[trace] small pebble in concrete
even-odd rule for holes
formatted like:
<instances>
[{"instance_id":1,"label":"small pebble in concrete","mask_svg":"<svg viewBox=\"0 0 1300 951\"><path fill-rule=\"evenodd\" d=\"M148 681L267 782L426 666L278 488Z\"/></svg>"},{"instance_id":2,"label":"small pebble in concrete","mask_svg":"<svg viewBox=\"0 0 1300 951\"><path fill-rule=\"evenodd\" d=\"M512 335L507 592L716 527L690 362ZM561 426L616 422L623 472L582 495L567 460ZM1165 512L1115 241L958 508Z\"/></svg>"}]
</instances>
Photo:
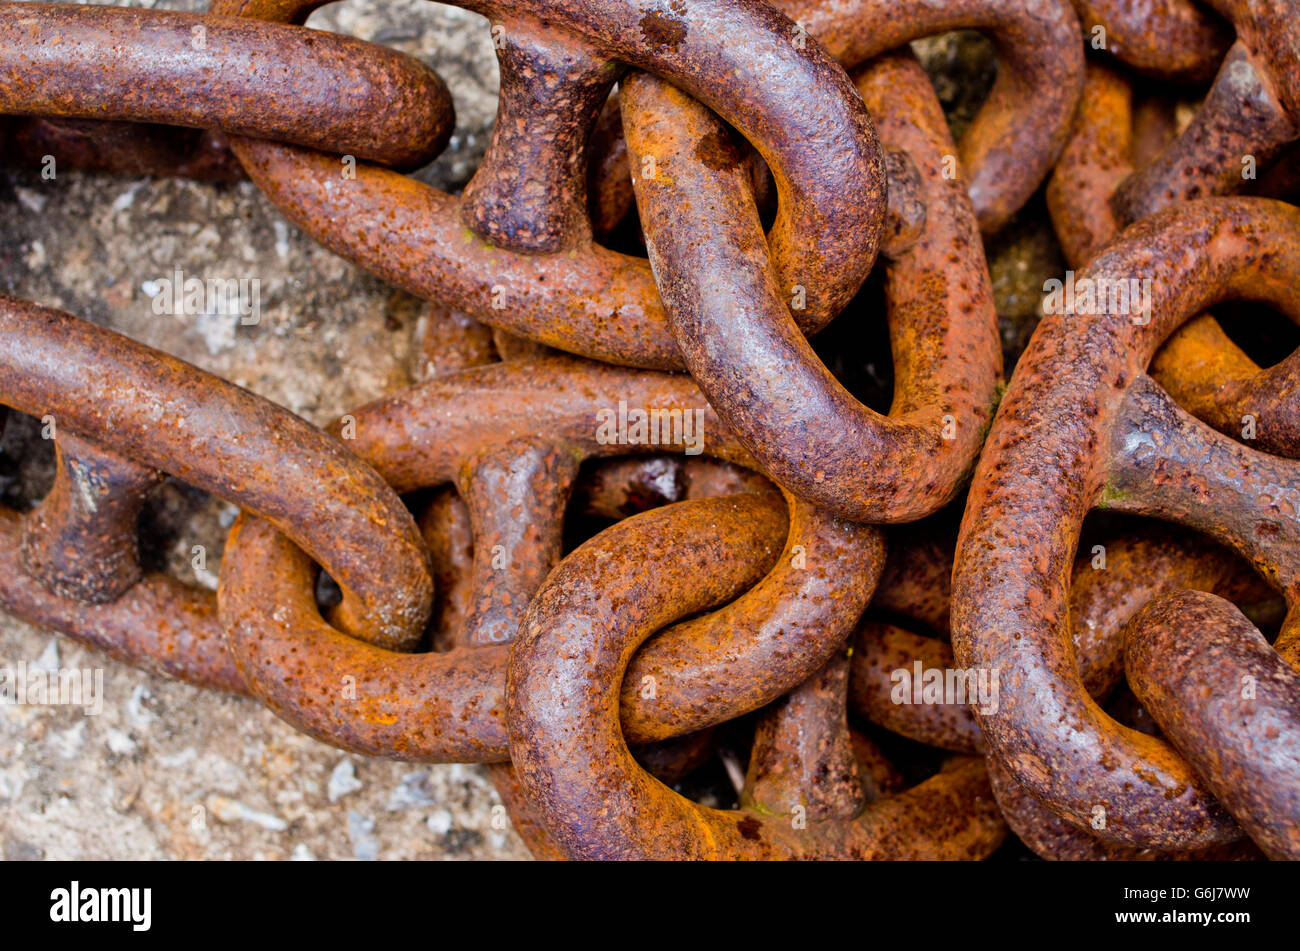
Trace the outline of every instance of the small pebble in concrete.
<instances>
[{"instance_id":1,"label":"small pebble in concrete","mask_svg":"<svg viewBox=\"0 0 1300 951\"><path fill-rule=\"evenodd\" d=\"M338 763L331 774L327 789L327 795L330 802L336 802L345 795L363 788L363 783L357 779L353 762L349 759L345 759Z\"/></svg>"},{"instance_id":2,"label":"small pebble in concrete","mask_svg":"<svg viewBox=\"0 0 1300 951\"><path fill-rule=\"evenodd\" d=\"M378 843L374 833L375 824L373 820L358 812L353 810L348 812L348 834L351 841L353 854L356 859L363 861L375 861L378 856Z\"/></svg>"}]
</instances>

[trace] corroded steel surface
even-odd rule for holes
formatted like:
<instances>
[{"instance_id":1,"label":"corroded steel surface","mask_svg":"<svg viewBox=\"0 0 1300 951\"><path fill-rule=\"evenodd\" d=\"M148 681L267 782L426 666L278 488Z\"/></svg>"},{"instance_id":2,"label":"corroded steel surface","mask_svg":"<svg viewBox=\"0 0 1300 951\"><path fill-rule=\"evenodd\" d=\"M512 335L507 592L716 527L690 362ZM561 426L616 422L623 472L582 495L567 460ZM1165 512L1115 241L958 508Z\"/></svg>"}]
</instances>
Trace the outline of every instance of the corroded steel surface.
<instances>
[{"instance_id":1,"label":"corroded steel surface","mask_svg":"<svg viewBox=\"0 0 1300 951\"><path fill-rule=\"evenodd\" d=\"M450 96L440 77L422 63L387 48L330 33L277 24L262 26L235 18L158 10L57 4L1 3L0 12L0 114L127 120L218 130L350 154L401 168L419 167L437 155L447 143L454 120Z\"/></svg>"},{"instance_id":2,"label":"corroded steel surface","mask_svg":"<svg viewBox=\"0 0 1300 951\"><path fill-rule=\"evenodd\" d=\"M1300 2L1296 0L1215 0L1213 5L1232 22L1238 37L1225 57L1207 96L1190 125L1156 157L1122 183L1112 200L1117 214L1127 223L1143 218L1175 201L1234 193L1249 177L1243 171L1253 163L1262 168L1300 136Z\"/></svg>"},{"instance_id":3,"label":"corroded steel surface","mask_svg":"<svg viewBox=\"0 0 1300 951\"><path fill-rule=\"evenodd\" d=\"M595 246L585 214L586 171L582 148L611 87L627 64L662 75L713 108L757 146L775 175L782 202L768 238L778 271L808 288L807 327L822 327L855 293L871 267L884 208L883 168L870 119L843 72L815 41L798 46L787 41L796 25L770 7L747 0L690 0L665 13L645 12L626 0L548 2L517 0L481 8L501 18L508 41L499 53L504 77L501 116L483 165L461 199L363 162L357 169L357 188L335 189L336 168L306 150L237 138L231 141L246 170L288 217L332 249L412 293L444 300L480 320L566 350L626 365L672 369L682 365L669 334L647 262ZM318 1L220 0L213 12L283 21L303 18ZM546 68L553 81L543 101L528 90L529 78ZM348 221L383 222L382 235L343 225ZM544 137L515 132L539 121L554 125ZM511 217L546 219L545 227L510 225Z\"/></svg>"},{"instance_id":4,"label":"corroded steel surface","mask_svg":"<svg viewBox=\"0 0 1300 951\"><path fill-rule=\"evenodd\" d=\"M443 376L352 413L357 431L349 445L400 493L455 479L468 501L474 544L471 591L462 625L477 627L480 646L437 653L398 654L354 639L324 623L315 609L310 561L288 540L259 520L243 520L233 529L219 595L232 650L254 693L291 724L345 748L421 760L495 760L506 755L507 737L502 717L507 637L557 559L562 510L579 460L629 452L628 446L597 441L597 413L622 401L632 407L702 413L706 454L745 463L748 458L686 377L615 368L567 357L543 360L499 363ZM654 677L664 690L653 699L629 691L627 727L630 738L643 743L697 730L756 708L805 679L833 652L865 605L885 557L879 529L845 522L793 499L789 524L779 498L766 489L774 545L767 560L750 564L746 595L722 610L662 633L646 648L640 675ZM335 696L349 675L350 703ZM683 451L681 438L656 448ZM784 556L778 546L791 525Z\"/></svg>"},{"instance_id":5,"label":"corroded steel surface","mask_svg":"<svg viewBox=\"0 0 1300 951\"><path fill-rule=\"evenodd\" d=\"M1171 104L1156 97L1135 98L1131 83L1117 71L1091 62L1072 134L1048 185L1047 199L1057 236L1072 267L1081 267L1121 231L1122 220L1111 206L1115 193L1158 156L1175 134ZM1295 360L1290 358L1264 370L1233 342L1210 314L1204 313L1189 321L1168 339L1152 361L1151 374L1178 403L1201 419L1228 435L1240 434L1248 419L1255 428L1252 438L1262 450L1295 457L1300 454L1300 414L1295 385ZM1160 206L1177 200L1177 195L1165 194Z\"/></svg>"},{"instance_id":6,"label":"corroded steel surface","mask_svg":"<svg viewBox=\"0 0 1300 951\"><path fill-rule=\"evenodd\" d=\"M619 688L632 653L656 630L726 599L728 554L752 516L732 500L681 503L625 520L574 552L552 574L529 607L512 650L506 701L512 759L519 777L559 848L573 858L979 858L994 850L1006 834L981 763L964 758L912 789L867 803L857 787L857 767L844 713L847 671L841 657L763 715L742 800L772 795L772 801L733 811L709 809L688 801L652 778L633 759L619 724ZM562 706L552 702L557 691L567 698ZM830 785L812 779L835 775Z\"/></svg>"},{"instance_id":7,"label":"corroded steel surface","mask_svg":"<svg viewBox=\"0 0 1300 951\"><path fill-rule=\"evenodd\" d=\"M1231 603L1206 593L1183 592L1148 603L1130 623L1126 648L1127 674L1133 689L1173 743L1186 755L1209 787L1271 859L1300 859L1300 830L1293 821L1300 808L1300 656L1282 657ZM1198 633L1194 640L1184 634L1190 628Z\"/></svg>"},{"instance_id":8,"label":"corroded steel surface","mask_svg":"<svg viewBox=\"0 0 1300 951\"><path fill-rule=\"evenodd\" d=\"M1242 560L1194 533L1154 525L1142 534L1127 534L1107 541L1103 548L1105 565L1099 568L1093 552L1081 552L1075 563L1069 597L1069 615L1078 674L1089 695L1102 702L1123 679L1124 625L1151 599L1185 590L1208 591L1249 607L1255 616L1275 621L1280 615L1279 599ZM926 623L926 613L939 614L922 601L920 612L910 613L907 601L892 594L895 590L909 591L908 578L887 568L868 615L855 634L849 707L873 723L930 745L962 753L985 752L973 711L978 695L969 701L901 705L894 696L896 671L912 671L919 660L923 670L949 671L956 666L950 645L938 637L921 635L903 626L908 619ZM922 549L937 564L924 574L952 572L952 545L944 552ZM931 630L947 638L948 605L944 604L941 627L929 622ZM893 563L920 572L919 558L915 553L905 561ZM912 614L896 623L875 619L881 610L892 616Z\"/></svg>"},{"instance_id":9,"label":"corroded steel surface","mask_svg":"<svg viewBox=\"0 0 1300 951\"><path fill-rule=\"evenodd\" d=\"M1211 9L1193 0L1072 0L1085 34L1093 48L1103 49L1124 63L1149 76L1183 82L1207 81L1212 78L1231 42L1231 28ZM1105 32L1094 33L1099 26Z\"/></svg>"},{"instance_id":10,"label":"corroded steel surface","mask_svg":"<svg viewBox=\"0 0 1300 951\"><path fill-rule=\"evenodd\" d=\"M1083 517L1092 505L1159 516L1217 535L1253 563L1286 595L1293 591L1283 544L1293 531L1295 476L1290 464L1231 443L1179 411L1143 373L1157 347L1191 314L1232 294L1266 301L1293 315L1300 314L1295 292L1300 216L1289 205L1258 199L1222 199L1187 203L1136 224L1091 263L1085 276L1152 279L1150 320L1136 323L1129 314L1047 315L1021 360L981 457L967 505L954 572L953 646L960 665L999 668L1004 686L997 714L976 717L992 751L1018 782L1064 818L1087 828L1097 806L1108 816L1101 838L1141 847L1197 848L1228 840L1239 833L1224 809L1173 746L1118 725L1092 701L1076 669L1066 610L1068 574Z\"/></svg>"},{"instance_id":11,"label":"corroded steel surface","mask_svg":"<svg viewBox=\"0 0 1300 951\"><path fill-rule=\"evenodd\" d=\"M830 54L850 69L920 38L960 29L979 30L990 37L998 53L999 67L993 88L962 138L958 155L982 232L995 233L1021 208L1045 177L1066 139L1070 116L1079 97L1083 76L1083 45L1077 18L1066 0L1047 0L1030 4L1014 0L894 0L777 0L776 5L825 45Z\"/></svg>"},{"instance_id":12,"label":"corroded steel surface","mask_svg":"<svg viewBox=\"0 0 1300 951\"><path fill-rule=\"evenodd\" d=\"M645 76L632 77L623 85L629 146L634 153L661 155L672 175L635 179L650 254L679 347L707 397L757 460L762 469L786 489L848 518L877 522L912 521L949 502L969 470L995 406L1001 361L988 273L975 219L961 181L943 175L943 156L954 152L941 110L923 71L905 56L883 57L857 80L867 105L883 117L878 126L885 148L905 154L920 174L924 222L910 245L896 247L886 268L896 380L893 412L885 417L857 402L816 357L791 316L788 289L770 267L757 213L734 147L718 120L668 85ZM702 242L700 236L719 216L732 228L726 237ZM690 153L702 159L695 164L678 160Z\"/></svg>"},{"instance_id":13,"label":"corroded steel surface","mask_svg":"<svg viewBox=\"0 0 1300 951\"><path fill-rule=\"evenodd\" d=\"M1300 418L1295 354L1262 369L1205 309L1233 297L1257 301L1300 321L1300 210L1282 202L1227 193L1285 194L1300 123L1298 0L1074 0L652 0L461 0L491 22L501 77L498 117L480 169L456 197L401 174L436 157L454 125L449 92L430 67L385 47L304 27L321 0L217 0L210 14L0 2L0 146L12 161L133 174L250 180L316 241L421 298L413 382L319 429L239 387L69 314L0 295L0 436L10 407L38 418L54 448L53 487L22 512L0 507L0 605L147 669L256 699L299 729L343 749L403 760L485 762L517 831L542 858L986 858L1011 831L1042 858L1104 860L1298 859L1300 816ZM1050 303L1006 390L985 240L1017 217L1050 174L1045 194L1075 297ZM169 475L239 507L214 596L142 568L138 520L149 492ZM991 92L957 138L908 42L959 28L984 32L999 64ZM809 337L883 290L890 353L844 353ZM734 808L712 808L678 793L710 768L732 782ZM864 371L892 402L885 413L861 403L833 370ZM1175 99L1214 77L1193 119L1180 130Z\"/></svg>"}]
</instances>

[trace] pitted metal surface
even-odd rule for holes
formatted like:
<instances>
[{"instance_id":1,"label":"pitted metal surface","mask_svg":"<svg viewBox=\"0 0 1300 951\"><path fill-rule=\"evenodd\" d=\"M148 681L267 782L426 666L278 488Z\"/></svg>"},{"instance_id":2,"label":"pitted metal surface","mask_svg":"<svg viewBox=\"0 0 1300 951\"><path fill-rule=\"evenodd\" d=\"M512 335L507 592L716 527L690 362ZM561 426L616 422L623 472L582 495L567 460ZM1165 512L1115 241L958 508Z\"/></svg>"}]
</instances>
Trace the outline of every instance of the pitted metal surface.
<instances>
[{"instance_id":1,"label":"pitted metal surface","mask_svg":"<svg viewBox=\"0 0 1300 951\"><path fill-rule=\"evenodd\" d=\"M1283 200L1300 117L1295 0L1160 3L822 0L475 0L458 4L487 20L500 75L497 117L478 168L455 194L418 172L456 136L454 106L436 67L388 45L306 27L320 0L216 0L206 13L0 2L0 141L5 159L62 188L56 169L214 181L263 193L291 227L397 290L390 306L419 314L408 379L387 381L320 428L248 386L106 329L58 302L0 294L0 401L53 444L52 483L21 506L0 508L0 606L140 668L258 702L296 730L350 754L421 763L485 763L511 826L539 859L986 859L1014 837L1044 859L1300 858L1299 624L1300 438L1293 355L1275 361L1204 309L1244 298L1299 321L1300 212ZM1041 217L1046 208L1072 271L1045 286L1044 317L1013 368L989 264L1013 224ZM231 532L207 589L162 572L140 523L159 487L183 483L227 505ZM988 96L958 136L908 43L960 28L985 34L999 65ZM246 292L242 279L190 283L179 270L147 291L157 313L262 319L203 298ZM712 767L735 786L692 799L693 780ZM844 331L880 312L880 352ZM364 816L347 826L359 858L372 851ZM1189 123L1175 102L1213 80Z\"/></svg>"}]
</instances>

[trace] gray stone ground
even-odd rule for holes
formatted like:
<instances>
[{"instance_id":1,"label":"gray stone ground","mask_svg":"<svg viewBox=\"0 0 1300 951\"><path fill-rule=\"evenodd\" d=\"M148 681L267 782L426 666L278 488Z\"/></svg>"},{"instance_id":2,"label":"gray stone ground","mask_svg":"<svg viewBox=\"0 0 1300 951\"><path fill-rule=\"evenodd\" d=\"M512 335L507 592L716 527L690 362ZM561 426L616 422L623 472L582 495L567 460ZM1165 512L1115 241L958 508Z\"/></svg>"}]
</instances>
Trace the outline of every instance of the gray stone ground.
<instances>
[{"instance_id":1,"label":"gray stone ground","mask_svg":"<svg viewBox=\"0 0 1300 951\"><path fill-rule=\"evenodd\" d=\"M347 755L301 735L255 703L200 691L114 663L72 641L0 614L0 662L104 669L105 706L98 717L56 706L0 706L0 854L9 859L420 858L520 859L528 855L514 832L491 827L496 791L478 766L421 766ZM317 424L407 383L420 304L331 254L289 225L253 186L63 174L44 182L36 169L0 168L0 289L68 311L186 359L283 405ZM451 190L464 184L480 158L494 116L497 78L490 38L481 17L424 0L354 0L316 13L310 24L389 44L436 66L455 96L459 127L447 153L420 176ZM146 515L169 571L188 582L215 588L216 559L234 509L168 482ZM144 287L179 268L193 275L259 278L262 322L241 327L235 317L155 317ZM1008 350L1019 351L1037 303L1043 273L1056 269L1036 224L1014 229L992 261ZM0 499L13 506L41 497L50 474L33 426L19 419L0 446ZM927 45L921 50L956 118L969 111L969 91L987 85L987 46L947 41ZM195 573L187 555L195 543L214 553L207 571ZM195 0L174 0L157 6L200 10Z\"/></svg>"}]
</instances>

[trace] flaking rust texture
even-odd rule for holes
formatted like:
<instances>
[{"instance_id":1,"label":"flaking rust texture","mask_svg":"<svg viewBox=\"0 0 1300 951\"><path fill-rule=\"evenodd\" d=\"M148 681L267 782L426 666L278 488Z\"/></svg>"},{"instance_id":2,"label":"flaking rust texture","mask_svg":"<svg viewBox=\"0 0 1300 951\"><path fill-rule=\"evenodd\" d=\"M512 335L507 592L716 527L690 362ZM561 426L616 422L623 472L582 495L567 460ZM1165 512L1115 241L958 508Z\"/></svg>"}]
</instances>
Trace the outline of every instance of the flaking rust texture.
<instances>
[{"instance_id":1,"label":"flaking rust texture","mask_svg":"<svg viewBox=\"0 0 1300 951\"><path fill-rule=\"evenodd\" d=\"M1043 280L1058 275L1065 267L1039 192L1000 232L986 239L985 247L1003 352L1005 372L1008 379L1016 361L1038 321L1041 310ZM915 41L912 45L935 87L954 138L961 138L991 87L996 67L993 45L978 32L961 31Z\"/></svg>"},{"instance_id":2,"label":"flaking rust texture","mask_svg":"<svg viewBox=\"0 0 1300 951\"><path fill-rule=\"evenodd\" d=\"M0 613L0 664L102 669L104 710L95 717L69 706L0 706L0 856L6 859L528 858L514 831L501 828L503 813L486 770L475 766L411 764L345 754L295 731L258 704L147 674ZM194 363L323 425L347 410L407 385L423 306L326 251L285 221L250 183L214 184L186 180L90 175L61 170L48 182L38 166L0 169L0 291L66 310ZM357 0L313 15L311 25L384 43L434 66L453 92L458 124L449 149L419 176L447 190L459 190L480 160L495 113L497 70L486 21L465 11L418 0ZM235 510L172 481L157 490L143 517L145 568L164 569L187 583L214 588L223 544ZM173 278L177 267L188 277L259 278L260 322L241 326L238 317L156 315L145 284ZM41 497L53 476L51 451L32 420L17 419L0 447L0 495L10 507ZM197 11L207 4L173 0L157 6ZM206 547L206 567L193 568L193 545Z\"/></svg>"},{"instance_id":3,"label":"flaking rust texture","mask_svg":"<svg viewBox=\"0 0 1300 951\"><path fill-rule=\"evenodd\" d=\"M487 770L473 766L427 766L347 754L300 734L255 702L193 688L130 668L65 639L0 614L0 664L103 670L103 712L87 717L78 707L0 706L0 855L7 859L206 858L526 858L526 849L506 823ZM409 384L426 306L326 251L283 218L252 184L88 175L60 168L52 181L35 165L0 169L0 291L73 313L179 357L320 423ZM446 79L458 118L448 151L416 177L448 192L459 192L483 157L496 108L497 66L485 20L461 9L414 0L354 0L313 15L309 24L372 40L420 58ZM158 488L143 515L145 570L165 570L188 584L214 589L223 545L236 510L173 480ZM959 136L992 79L992 56L987 43L962 34L917 42ZM1003 339L1014 353L1028 329L1005 321L1035 314L1041 280L1055 272L1054 248L1041 215L1028 215L1008 255L1024 286L999 281L999 252L991 260ZM179 269L184 277L258 279L260 320L242 325L238 316L156 315L149 297ZM43 496L53 476L52 453L31 419L13 420L0 448L0 502L20 510ZM189 0L163 0L170 9L197 10L207 5ZM193 546L203 546L207 562L196 569Z\"/></svg>"}]
</instances>

